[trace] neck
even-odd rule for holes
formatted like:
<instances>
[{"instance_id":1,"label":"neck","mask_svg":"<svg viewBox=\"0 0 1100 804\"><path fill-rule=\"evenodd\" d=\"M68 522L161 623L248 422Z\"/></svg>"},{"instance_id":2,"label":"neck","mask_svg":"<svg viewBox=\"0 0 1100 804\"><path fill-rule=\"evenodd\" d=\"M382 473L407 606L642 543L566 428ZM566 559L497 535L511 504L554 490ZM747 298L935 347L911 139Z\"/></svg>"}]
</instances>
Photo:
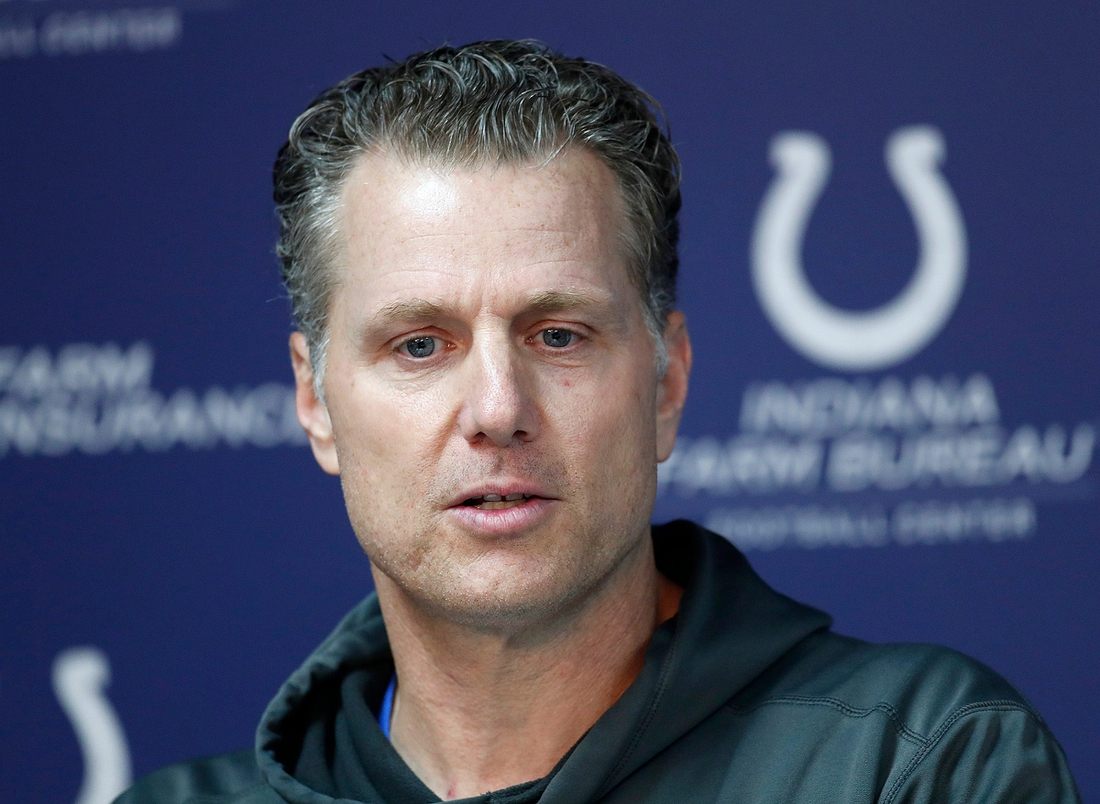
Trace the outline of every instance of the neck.
<instances>
[{"instance_id":1,"label":"neck","mask_svg":"<svg viewBox=\"0 0 1100 804\"><path fill-rule=\"evenodd\" d=\"M399 680L392 718L391 740L398 753L425 784L444 800L471 796L544 777L635 679L643 664L645 652L656 626L676 613L682 590L656 572L650 539L644 539L607 582L581 606L551 623L532 624L506 632L486 632L444 621L421 610L383 572L373 571L387 627Z\"/></svg>"}]
</instances>

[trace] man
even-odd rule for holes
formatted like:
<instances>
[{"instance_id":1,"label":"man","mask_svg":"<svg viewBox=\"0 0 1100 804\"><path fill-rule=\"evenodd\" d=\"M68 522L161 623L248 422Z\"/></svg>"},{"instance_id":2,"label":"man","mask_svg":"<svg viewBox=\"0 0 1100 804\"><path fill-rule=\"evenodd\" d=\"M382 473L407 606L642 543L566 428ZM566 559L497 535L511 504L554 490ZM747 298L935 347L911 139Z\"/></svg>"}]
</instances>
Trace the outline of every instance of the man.
<instances>
[{"instance_id":1,"label":"man","mask_svg":"<svg viewBox=\"0 0 1100 804\"><path fill-rule=\"evenodd\" d=\"M686 522L650 529L658 463L670 456L687 390L692 354L683 316L674 310L679 163L646 95L603 67L557 55L531 42L487 42L438 50L353 76L320 96L295 123L275 167L275 196L282 224L279 250L299 329L290 337L299 415L321 469L341 477L351 523L370 560L377 592L352 612L283 687L261 719L255 750L181 765L154 774L121 799L127 802L423 802L460 799L489 802L934 801L1074 801L1077 796L1059 747L1025 699L994 673L950 651L922 646L872 646L830 633L828 617L769 590L727 542Z\"/></svg>"}]
</instances>

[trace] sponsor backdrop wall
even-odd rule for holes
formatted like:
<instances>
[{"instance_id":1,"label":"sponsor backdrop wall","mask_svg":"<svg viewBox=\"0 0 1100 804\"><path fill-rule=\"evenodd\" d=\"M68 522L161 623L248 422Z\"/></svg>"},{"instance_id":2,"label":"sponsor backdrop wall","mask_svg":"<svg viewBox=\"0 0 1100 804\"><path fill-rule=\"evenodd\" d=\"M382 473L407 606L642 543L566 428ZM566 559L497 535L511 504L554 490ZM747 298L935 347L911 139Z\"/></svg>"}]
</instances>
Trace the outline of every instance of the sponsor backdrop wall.
<instances>
[{"instance_id":1,"label":"sponsor backdrop wall","mask_svg":"<svg viewBox=\"0 0 1100 804\"><path fill-rule=\"evenodd\" d=\"M0 801L105 802L132 778L177 759L249 746L258 714L286 675L371 584L345 516L338 482L317 470L293 418L287 350L288 310L277 280L269 168L290 122L316 92L361 67L447 41L530 36L613 66L662 100L684 163L682 302L695 339L696 373L677 451L661 472L656 519L691 516L734 540L773 586L834 613L839 630L873 640L945 642L998 668L1041 708L1066 749L1086 800L1100 800L1100 501L1097 496L1100 413L1100 13L1084 4L743 4L562 1L525 12L517 2L259 2L255 0L0 0Z\"/></svg>"}]
</instances>

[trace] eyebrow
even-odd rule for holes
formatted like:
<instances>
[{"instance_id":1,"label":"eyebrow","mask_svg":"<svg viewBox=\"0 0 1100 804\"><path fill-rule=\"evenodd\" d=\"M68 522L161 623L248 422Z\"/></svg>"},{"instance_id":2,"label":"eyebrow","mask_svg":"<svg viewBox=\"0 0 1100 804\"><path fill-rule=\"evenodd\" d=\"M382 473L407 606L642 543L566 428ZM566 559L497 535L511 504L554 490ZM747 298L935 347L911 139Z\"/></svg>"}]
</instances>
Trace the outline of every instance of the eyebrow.
<instances>
[{"instance_id":1,"label":"eyebrow","mask_svg":"<svg viewBox=\"0 0 1100 804\"><path fill-rule=\"evenodd\" d=\"M565 290L546 290L533 293L527 299L523 309L526 314L534 313L545 314L589 307L606 307L612 305L610 294L596 294ZM446 316L445 307L440 302L421 298L398 300L385 305L372 317L375 322L389 322L410 324Z\"/></svg>"},{"instance_id":2,"label":"eyebrow","mask_svg":"<svg viewBox=\"0 0 1100 804\"><path fill-rule=\"evenodd\" d=\"M605 307L613 304L610 294L596 294L567 291L547 290L537 292L528 297L525 309L530 312L545 313L573 310L586 307Z\"/></svg>"},{"instance_id":3,"label":"eyebrow","mask_svg":"<svg viewBox=\"0 0 1100 804\"><path fill-rule=\"evenodd\" d=\"M413 323L441 316L444 308L440 303L420 298L416 299L394 301L381 308L374 317L377 320L400 323Z\"/></svg>"}]
</instances>

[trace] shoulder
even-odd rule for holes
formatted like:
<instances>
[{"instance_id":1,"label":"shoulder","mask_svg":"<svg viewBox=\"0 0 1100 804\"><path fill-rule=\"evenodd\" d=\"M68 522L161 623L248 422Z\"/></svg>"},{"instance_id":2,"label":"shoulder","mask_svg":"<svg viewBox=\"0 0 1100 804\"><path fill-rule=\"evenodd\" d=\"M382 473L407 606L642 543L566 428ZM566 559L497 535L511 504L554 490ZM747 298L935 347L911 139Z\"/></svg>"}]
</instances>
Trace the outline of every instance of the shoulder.
<instances>
[{"instance_id":1,"label":"shoulder","mask_svg":"<svg viewBox=\"0 0 1100 804\"><path fill-rule=\"evenodd\" d=\"M986 665L949 648L918 644L875 645L823 631L804 640L729 704L731 709L746 715L780 709L817 734L819 746L835 735L867 747L876 745L883 775L882 801L974 800L976 790L980 800L1011 800L1011 791L1029 790L1028 801L1079 802L1062 750L1037 711L1015 687Z\"/></svg>"},{"instance_id":2,"label":"shoulder","mask_svg":"<svg viewBox=\"0 0 1100 804\"><path fill-rule=\"evenodd\" d=\"M789 702L830 707L850 717L865 717L874 711L889 718L898 731L924 742L958 718L982 712L1014 712L1041 726L1043 720L1019 690L987 666L959 652L939 646L919 644L874 644L822 631L807 638L776 663L733 702L735 708L746 709Z\"/></svg>"},{"instance_id":3,"label":"shoulder","mask_svg":"<svg viewBox=\"0 0 1100 804\"><path fill-rule=\"evenodd\" d=\"M256 764L254 750L243 751L184 762L163 768L143 778L116 800L115 804L210 804L232 802L260 804L269 800L270 788L264 783Z\"/></svg>"},{"instance_id":4,"label":"shoulder","mask_svg":"<svg viewBox=\"0 0 1100 804\"><path fill-rule=\"evenodd\" d=\"M777 695L790 694L835 697L859 708L887 702L904 711L916 729L924 733L935 727L945 713L976 707L1004 707L1022 710L1039 720L1038 714L1018 689L986 665L952 649L926 644L873 644L827 632L821 632L806 639L779 661L757 687L756 694Z\"/></svg>"}]
</instances>

